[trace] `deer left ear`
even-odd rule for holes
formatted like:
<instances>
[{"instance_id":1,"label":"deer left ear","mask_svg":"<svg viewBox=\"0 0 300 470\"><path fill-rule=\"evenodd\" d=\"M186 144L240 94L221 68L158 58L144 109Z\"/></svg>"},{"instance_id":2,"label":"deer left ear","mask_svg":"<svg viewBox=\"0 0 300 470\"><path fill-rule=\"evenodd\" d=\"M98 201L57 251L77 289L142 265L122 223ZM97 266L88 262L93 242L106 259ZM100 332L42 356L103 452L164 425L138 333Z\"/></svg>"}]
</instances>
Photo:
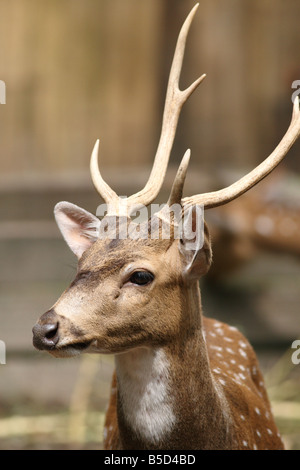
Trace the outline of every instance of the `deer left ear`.
<instances>
[{"instance_id":1,"label":"deer left ear","mask_svg":"<svg viewBox=\"0 0 300 470\"><path fill-rule=\"evenodd\" d=\"M54 213L57 224L63 236L70 248L78 258L98 239L99 231L100 221L96 216L77 206L68 202L60 202L55 206Z\"/></svg>"},{"instance_id":2,"label":"deer left ear","mask_svg":"<svg viewBox=\"0 0 300 470\"><path fill-rule=\"evenodd\" d=\"M210 239L208 228L204 220L204 211L202 206L193 206L184 213L182 228L182 233L179 245L179 250L181 255L183 267L182 272L184 280L196 280L208 272L212 259L212 255Z\"/></svg>"}]
</instances>

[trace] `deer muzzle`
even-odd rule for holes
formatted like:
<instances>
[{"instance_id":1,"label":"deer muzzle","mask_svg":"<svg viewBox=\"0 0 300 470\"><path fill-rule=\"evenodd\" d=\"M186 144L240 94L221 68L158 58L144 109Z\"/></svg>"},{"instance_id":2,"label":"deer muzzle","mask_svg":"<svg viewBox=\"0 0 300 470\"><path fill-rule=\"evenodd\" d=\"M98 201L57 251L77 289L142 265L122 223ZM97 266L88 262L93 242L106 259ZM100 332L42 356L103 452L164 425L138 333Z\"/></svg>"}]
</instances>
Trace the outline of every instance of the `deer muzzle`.
<instances>
[{"instance_id":1,"label":"deer muzzle","mask_svg":"<svg viewBox=\"0 0 300 470\"><path fill-rule=\"evenodd\" d=\"M57 357L65 357L79 354L91 346L93 339L87 338L85 334L81 329L77 327L69 320L63 316L58 314L53 308L41 316L40 318L33 328L33 344L36 349L41 350L45 350Z\"/></svg>"},{"instance_id":2,"label":"deer muzzle","mask_svg":"<svg viewBox=\"0 0 300 470\"><path fill-rule=\"evenodd\" d=\"M59 322L58 317L54 310L50 310L41 316L39 320L35 325L32 330L33 334L33 344L36 349L43 350L53 350L56 346L59 340Z\"/></svg>"}]
</instances>

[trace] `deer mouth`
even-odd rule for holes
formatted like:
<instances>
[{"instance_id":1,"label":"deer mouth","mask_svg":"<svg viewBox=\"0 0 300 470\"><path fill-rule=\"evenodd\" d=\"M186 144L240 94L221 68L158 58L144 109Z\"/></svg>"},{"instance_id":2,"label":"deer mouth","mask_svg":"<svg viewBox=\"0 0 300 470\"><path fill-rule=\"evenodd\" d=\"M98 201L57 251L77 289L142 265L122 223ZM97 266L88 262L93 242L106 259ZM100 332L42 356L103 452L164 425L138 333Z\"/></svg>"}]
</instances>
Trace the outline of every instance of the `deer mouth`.
<instances>
[{"instance_id":1,"label":"deer mouth","mask_svg":"<svg viewBox=\"0 0 300 470\"><path fill-rule=\"evenodd\" d=\"M76 356L84 352L91 346L92 342L93 341L87 341L85 342L76 342L63 345L60 346L58 345L52 349L48 350L48 351L51 355L55 357L59 357L63 358Z\"/></svg>"},{"instance_id":2,"label":"deer mouth","mask_svg":"<svg viewBox=\"0 0 300 470\"><path fill-rule=\"evenodd\" d=\"M62 351L66 351L70 349L76 350L76 351L80 352L86 350L91 345L92 341L90 340L91 341L80 342L76 342L64 345L59 347L58 345L57 350Z\"/></svg>"},{"instance_id":3,"label":"deer mouth","mask_svg":"<svg viewBox=\"0 0 300 470\"><path fill-rule=\"evenodd\" d=\"M68 348L70 347L78 350L81 351L88 348L90 346L91 342L92 341L86 341L88 342L83 342L73 343L65 347Z\"/></svg>"}]
</instances>

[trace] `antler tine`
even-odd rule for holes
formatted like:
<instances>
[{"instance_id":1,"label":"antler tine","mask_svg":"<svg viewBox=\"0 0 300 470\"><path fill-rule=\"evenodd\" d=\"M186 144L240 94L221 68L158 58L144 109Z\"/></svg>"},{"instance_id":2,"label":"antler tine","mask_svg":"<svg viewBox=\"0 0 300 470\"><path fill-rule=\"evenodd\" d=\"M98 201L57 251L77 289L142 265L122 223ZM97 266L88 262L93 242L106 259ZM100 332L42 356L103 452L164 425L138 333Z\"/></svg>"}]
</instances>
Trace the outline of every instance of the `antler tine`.
<instances>
[{"instance_id":1,"label":"antler tine","mask_svg":"<svg viewBox=\"0 0 300 470\"><path fill-rule=\"evenodd\" d=\"M300 121L299 98L298 95L294 102L291 123L286 133L278 145L270 155L259 165L250 172L233 184L223 189L213 192L200 194L182 199L182 203L185 208L197 204L202 205L207 209L223 205L235 199L253 187L268 175L283 159L289 150L300 135Z\"/></svg>"},{"instance_id":2,"label":"antler tine","mask_svg":"<svg viewBox=\"0 0 300 470\"><path fill-rule=\"evenodd\" d=\"M109 204L118 201L118 196L109 186L103 179L99 170L98 162L99 142L99 138L96 142L92 152L90 163L90 167L91 177L95 187L106 203Z\"/></svg>"},{"instance_id":3,"label":"antler tine","mask_svg":"<svg viewBox=\"0 0 300 470\"><path fill-rule=\"evenodd\" d=\"M148 205L156 198L163 183L165 176L171 151L173 144L180 112L184 103L203 80L206 75L204 74L200 77L185 90L179 90L179 82L182 66L186 41L190 26L198 8L199 4L196 4L186 19L179 34L169 77L163 117L161 134L153 165L149 179L144 188L139 192L129 197L128 204L140 204Z\"/></svg>"},{"instance_id":4,"label":"antler tine","mask_svg":"<svg viewBox=\"0 0 300 470\"><path fill-rule=\"evenodd\" d=\"M180 204L181 202L184 184L189 163L190 159L191 152L189 148L185 153L183 157L172 186L170 195L167 204L168 206L172 206L174 204Z\"/></svg>"},{"instance_id":5,"label":"antler tine","mask_svg":"<svg viewBox=\"0 0 300 470\"><path fill-rule=\"evenodd\" d=\"M142 190L126 199L120 199L116 194L104 181L99 171L97 160L97 155L98 145L95 146L91 160L91 169L93 182L96 188L105 201L111 204L108 210L108 215L126 215L130 216L139 206L150 204L156 197L160 190L164 180L168 164L170 154L173 144L180 112L183 105L188 98L204 79L206 75L204 74L200 77L185 90L179 90L179 82L182 66L186 41L189 29L199 4L196 4L189 14L184 23L179 34L170 73L163 116L161 135L155 157L152 169L148 180L145 186Z\"/></svg>"}]
</instances>

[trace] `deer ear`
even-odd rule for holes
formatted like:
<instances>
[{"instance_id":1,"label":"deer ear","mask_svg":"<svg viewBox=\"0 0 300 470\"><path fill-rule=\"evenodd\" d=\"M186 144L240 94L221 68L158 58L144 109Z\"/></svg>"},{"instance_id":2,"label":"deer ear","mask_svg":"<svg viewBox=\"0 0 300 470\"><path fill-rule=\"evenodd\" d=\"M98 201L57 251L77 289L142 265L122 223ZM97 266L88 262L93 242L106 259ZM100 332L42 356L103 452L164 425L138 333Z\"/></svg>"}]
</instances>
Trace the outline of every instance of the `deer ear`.
<instances>
[{"instance_id":1,"label":"deer ear","mask_svg":"<svg viewBox=\"0 0 300 470\"><path fill-rule=\"evenodd\" d=\"M212 256L210 240L208 229L204 219L204 211L202 206L193 206L184 212L181 237L179 245L179 250L181 255L183 268L182 272L184 279L191 280L195 280L206 274L210 266L212 260Z\"/></svg>"},{"instance_id":2,"label":"deer ear","mask_svg":"<svg viewBox=\"0 0 300 470\"><path fill-rule=\"evenodd\" d=\"M98 238L100 222L96 216L77 206L68 202L60 202L55 206L54 213L57 224L63 236L70 248L79 259L85 250L86 251Z\"/></svg>"}]
</instances>

